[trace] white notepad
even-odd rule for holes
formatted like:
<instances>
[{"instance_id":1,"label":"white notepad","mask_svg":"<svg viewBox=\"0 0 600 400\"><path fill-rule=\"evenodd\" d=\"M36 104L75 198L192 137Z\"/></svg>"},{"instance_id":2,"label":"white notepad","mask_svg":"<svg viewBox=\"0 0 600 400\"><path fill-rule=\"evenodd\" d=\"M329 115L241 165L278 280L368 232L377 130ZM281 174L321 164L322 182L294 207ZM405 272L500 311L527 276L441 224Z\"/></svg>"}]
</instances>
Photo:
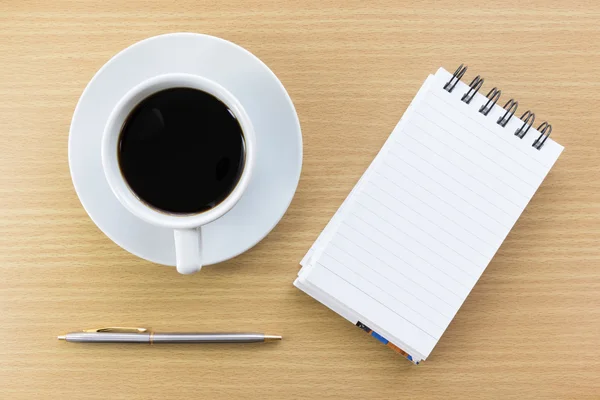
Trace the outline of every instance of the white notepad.
<instances>
[{"instance_id":1,"label":"white notepad","mask_svg":"<svg viewBox=\"0 0 600 400\"><path fill-rule=\"evenodd\" d=\"M301 262L302 268L294 285L416 363L427 358L528 203L563 150L562 146L548 137L552 127L540 125L542 133L533 128L531 113L523 115L525 122L515 116L513 103L506 104L509 112L495 103L495 92L490 91L487 96L477 92L483 83L473 79L470 86L460 81L461 68L453 75L440 67L436 74L428 77L377 156Z\"/></svg>"}]
</instances>

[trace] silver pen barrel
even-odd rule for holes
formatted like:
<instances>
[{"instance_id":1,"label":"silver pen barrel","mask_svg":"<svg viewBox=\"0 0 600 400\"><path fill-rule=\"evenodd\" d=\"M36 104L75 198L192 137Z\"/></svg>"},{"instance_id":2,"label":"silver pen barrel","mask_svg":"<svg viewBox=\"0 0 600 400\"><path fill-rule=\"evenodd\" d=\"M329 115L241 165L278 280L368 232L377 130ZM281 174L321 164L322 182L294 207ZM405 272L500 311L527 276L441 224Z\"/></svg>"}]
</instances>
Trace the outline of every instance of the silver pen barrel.
<instances>
[{"instance_id":1,"label":"silver pen barrel","mask_svg":"<svg viewBox=\"0 0 600 400\"><path fill-rule=\"evenodd\" d=\"M151 333L133 333L111 332L73 332L75 333L70 333L58 338L60 339L64 338L68 342L91 343L150 343L150 339Z\"/></svg>"},{"instance_id":2,"label":"silver pen barrel","mask_svg":"<svg viewBox=\"0 0 600 400\"><path fill-rule=\"evenodd\" d=\"M281 336L271 335L267 335L256 333L161 333L145 332L141 333L119 332L73 332L57 338L68 342L91 343L147 343L151 344L166 343L242 343L263 342L281 340Z\"/></svg>"},{"instance_id":3,"label":"silver pen barrel","mask_svg":"<svg viewBox=\"0 0 600 400\"><path fill-rule=\"evenodd\" d=\"M247 333L155 333L152 339L153 343L241 343L262 342L266 340L264 334Z\"/></svg>"}]
</instances>

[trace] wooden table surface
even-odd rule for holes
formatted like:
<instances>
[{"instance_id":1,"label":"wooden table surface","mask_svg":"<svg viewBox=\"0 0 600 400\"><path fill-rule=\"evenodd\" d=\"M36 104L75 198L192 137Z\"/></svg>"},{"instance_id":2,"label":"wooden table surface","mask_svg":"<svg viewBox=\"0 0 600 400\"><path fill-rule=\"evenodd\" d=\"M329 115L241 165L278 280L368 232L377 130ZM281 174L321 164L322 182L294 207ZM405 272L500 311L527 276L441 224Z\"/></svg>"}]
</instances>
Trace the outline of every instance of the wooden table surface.
<instances>
[{"instance_id":1,"label":"wooden table surface","mask_svg":"<svg viewBox=\"0 0 600 400\"><path fill-rule=\"evenodd\" d=\"M235 399L377 399L392 398L433 399L465 398L600 399L600 84L600 2L580 2L463 0L450 4L434 1L373 1L325 0L306 2L250 1L30 1L2 0L0 4L0 393L2 399ZM154 265L128 253L109 240L86 215L72 187L67 160L67 143L70 120L77 101L90 77L114 54L142 38L174 31L202 32L226 38L249 49L271 67L285 85L297 108L303 131L305 161L296 197L282 221L267 238L246 254L192 276L179 276L173 268ZM485 89L495 85L554 126L553 138L567 147L428 360L417 368L292 286L299 261L375 155L427 75L441 66L452 70L462 62L469 64L468 81L477 73L486 77ZM261 330L285 335L282 343L260 346L82 346L56 341L56 335L81 328L109 325L150 326L157 330Z\"/></svg>"}]
</instances>

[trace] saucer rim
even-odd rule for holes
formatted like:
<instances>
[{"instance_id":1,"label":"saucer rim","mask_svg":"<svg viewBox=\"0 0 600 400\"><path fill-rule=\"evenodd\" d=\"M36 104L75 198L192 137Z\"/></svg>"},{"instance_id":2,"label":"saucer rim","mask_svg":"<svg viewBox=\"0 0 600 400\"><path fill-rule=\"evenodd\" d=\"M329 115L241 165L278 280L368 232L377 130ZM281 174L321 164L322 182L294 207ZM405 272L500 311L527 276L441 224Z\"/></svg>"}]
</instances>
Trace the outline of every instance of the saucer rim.
<instances>
[{"instance_id":1,"label":"saucer rim","mask_svg":"<svg viewBox=\"0 0 600 400\"><path fill-rule=\"evenodd\" d=\"M278 85L286 99L287 104L293 112L294 118L293 124L296 131L296 144L299 155L298 171L295 177L294 189L282 213L274 222L270 228L265 230L254 242L238 251L227 255L223 258L218 258L213 262L202 265L204 266L213 265L221 263L234 258L248 251L266 238L281 221L287 212L296 194L301 176L303 164L303 143L302 132L297 111L289 94L277 76L261 59L243 47L228 40L207 34L191 32L173 32L153 36L136 42L116 53L95 72L93 76L87 84L79 97L70 122L68 142L68 157L69 171L72 183L79 201L88 216L100 231L114 243L126 251L140 258L153 263L168 266L175 266L175 263L165 263L150 259L137 251L126 248L111 234L101 228L96 218L94 218L84 203L80 195L81 188L75 181L73 170L73 164L71 155L73 151L73 129L75 120L84 98L92 86L104 70L114 63L119 56L134 49L139 46L168 37L175 38L189 36L210 40L229 46L233 46L258 62Z\"/></svg>"}]
</instances>

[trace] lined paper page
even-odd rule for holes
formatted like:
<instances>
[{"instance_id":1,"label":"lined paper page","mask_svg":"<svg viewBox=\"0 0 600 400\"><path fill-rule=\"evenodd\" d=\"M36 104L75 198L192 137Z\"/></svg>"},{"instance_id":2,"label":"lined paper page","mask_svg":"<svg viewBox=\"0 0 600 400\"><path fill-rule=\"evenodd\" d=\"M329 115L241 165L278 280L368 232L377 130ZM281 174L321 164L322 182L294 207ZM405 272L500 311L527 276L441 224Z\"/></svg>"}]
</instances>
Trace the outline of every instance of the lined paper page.
<instances>
[{"instance_id":1,"label":"lined paper page","mask_svg":"<svg viewBox=\"0 0 600 400\"><path fill-rule=\"evenodd\" d=\"M332 232L337 228L345 213L347 205L364 182L368 180L378 161L385 153L393 141L393 135L390 135L380 151L347 197L323 230L316 241L303 258L300 263L303 266L310 267L310 260L314 252L318 250L322 244L327 242ZM404 115L398 123L393 132L401 132L403 126L406 120L405 116L411 115L413 110L420 102L424 97L434 80L434 75L429 75L407 108Z\"/></svg>"},{"instance_id":2,"label":"lined paper page","mask_svg":"<svg viewBox=\"0 0 600 400\"><path fill-rule=\"evenodd\" d=\"M523 140L513 135L522 123L516 116L504 128L494 122L504 113L498 105L486 117L477 111L486 98L480 94L468 105L459 100L467 86L461 83L451 94L442 88L451 75L441 68L419 102L395 129L386 145L386 151L380 154L344 205L344 209L312 256L312 269L300 275L307 282L371 321L381 330L393 335L390 339L410 346L426 357L432 350L563 149L554 141L548 140L540 151L530 146L539 133L532 128Z\"/></svg>"}]
</instances>

